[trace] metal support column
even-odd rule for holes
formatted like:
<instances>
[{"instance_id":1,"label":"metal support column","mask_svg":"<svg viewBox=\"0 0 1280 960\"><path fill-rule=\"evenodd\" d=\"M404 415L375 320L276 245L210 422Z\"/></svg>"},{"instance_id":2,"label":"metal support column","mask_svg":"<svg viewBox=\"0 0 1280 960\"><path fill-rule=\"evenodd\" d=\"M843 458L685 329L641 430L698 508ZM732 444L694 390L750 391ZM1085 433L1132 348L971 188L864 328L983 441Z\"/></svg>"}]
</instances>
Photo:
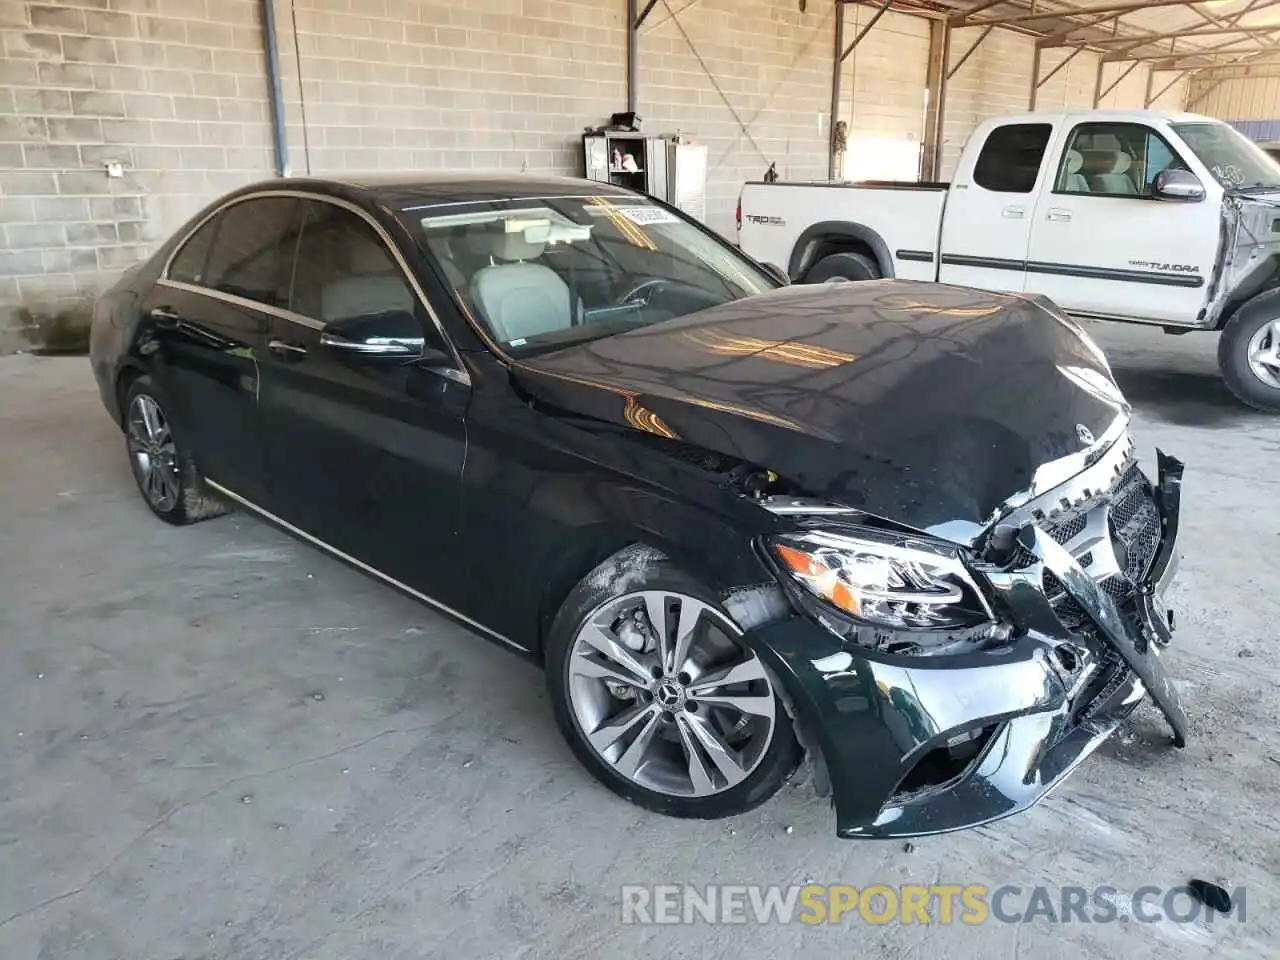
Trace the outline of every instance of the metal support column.
<instances>
[{"instance_id":1,"label":"metal support column","mask_svg":"<svg viewBox=\"0 0 1280 960\"><path fill-rule=\"evenodd\" d=\"M943 20L933 20L930 25L930 48L927 77L924 129L922 141L920 177L924 181L937 180L941 167L947 83L956 70L948 68L950 55L951 33L950 22Z\"/></svg>"},{"instance_id":2,"label":"metal support column","mask_svg":"<svg viewBox=\"0 0 1280 960\"><path fill-rule=\"evenodd\" d=\"M834 7L835 16L830 111L828 138L828 180L834 180L836 173L835 129L839 116L843 67L842 51L844 42L844 18L845 0L836 0Z\"/></svg>"},{"instance_id":3,"label":"metal support column","mask_svg":"<svg viewBox=\"0 0 1280 960\"><path fill-rule=\"evenodd\" d=\"M639 53L639 30L656 4L659 0L647 0L642 10L639 9L639 0L626 0L627 8L626 12L628 29L627 36L626 64L627 74L626 83L627 111L636 112L639 95L638 73Z\"/></svg>"},{"instance_id":4,"label":"metal support column","mask_svg":"<svg viewBox=\"0 0 1280 960\"><path fill-rule=\"evenodd\" d=\"M1036 107L1039 87L1040 87L1039 78L1042 54L1041 48L1037 45L1034 50L1031 80L1031 88L1029 94L1029 109L1034 111Z\"/></svg>"},{"instance_id":5,"label":"metal support column","mask_svg":"<svg viewBox=\"0 0 1280 960\"><path fill-rule=\"evenodd\" d=\"M268 93L271 112L273 139L276 172L280 177L288 173L288 151L286 135L286 125L280 76L278 42L274 8L274 0L262 0L263 28L268 85Z\"/></svg>"}]
</instances>

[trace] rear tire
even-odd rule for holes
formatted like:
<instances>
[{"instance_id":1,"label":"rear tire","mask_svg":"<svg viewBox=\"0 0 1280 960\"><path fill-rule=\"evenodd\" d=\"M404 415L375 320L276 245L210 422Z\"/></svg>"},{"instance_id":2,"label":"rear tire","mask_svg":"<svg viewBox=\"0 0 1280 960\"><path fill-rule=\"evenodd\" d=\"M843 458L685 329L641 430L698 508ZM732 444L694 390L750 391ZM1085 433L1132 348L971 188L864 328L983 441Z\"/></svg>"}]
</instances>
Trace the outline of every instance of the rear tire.
<instances>
[{"instance_id":1,"label":"rear tire","mask_svg":"<svg viewBox=\"0 0 1280 960\"><path fill-rule=\"evenodd\" d=\"M1218 346L1219 367L1226 385L1241 402L1257 410L1274 414L1280 413L1280 290L1270 297L1272 310L1258 310L1256 302L1251 302L1253 309L1238 311L1222 331Z\"/></svg>"},{"instance_id":2,"label":"rear tire","mask_svg":"<svg viewBox=\"0 0 1280 960\"><path fill-rule=\"evenodd\" d=\"M854 252L840 252L824 256L806 273L804 283L810 284L837 281L863 281L880 279L882 275L878 265L873 259L863 254Z\"/></svg>"},{"instance_id":3,"label":"rear tire","mask_svg":"<svg viewBox=\"0 0 1280 960\"><path fill-rule=\"evenodd\" d=\"M767 801L792 777L803 755L787 712L767 670L712 593L660 554L643 547L630 547L605 561L572 590L552 624L546 651L546 678L558 727L580 762L608 789L646 809L680 818L715 819L745 812ZM645 634L655 612L662 621L656 632ZM748 710L723 705L728 703L751 704ZM647 635L652 650L636 641ZM657 634L668 637L664 647Z\"/></svg>"},{"instance_id":4,"label":"rear tire","mask_svg":"<svg viewBox=\"0 0 1280 960\"><path fill-rule=\"evenodd\" d=\"M158 518L175 525L184 525L228 513L228 506L205 487L191 454L169 416L167 401L151 376L143 375L133 381L125 392L122 406L126 448L134 478L144 502Z\"/></svg>"}]
</instances>

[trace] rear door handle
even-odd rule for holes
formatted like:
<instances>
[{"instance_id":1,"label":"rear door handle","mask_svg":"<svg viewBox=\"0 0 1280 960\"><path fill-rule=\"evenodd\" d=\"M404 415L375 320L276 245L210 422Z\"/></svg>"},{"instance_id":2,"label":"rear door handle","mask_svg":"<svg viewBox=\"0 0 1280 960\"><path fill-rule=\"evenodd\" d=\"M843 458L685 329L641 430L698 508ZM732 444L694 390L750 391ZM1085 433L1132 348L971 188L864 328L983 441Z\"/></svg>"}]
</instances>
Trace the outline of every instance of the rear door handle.
<instances>
[{"instance_id":1,"label":"rear door handle","mask_svg":"<svg viewBox=\"0 0 1280 960\"><path fill-rule=\"evenodd\" d=\"M1025 214L1025 209L1020 206L1006 206L1001 210L1002 217L1010 219L1022 219Z\"/></svg>"},{"instance_id":2,"label":"rear door handle","mask_svg":"<svg viewBox=\"0 0 1280 960\"><path fill-rule=\"evenodd\" d=\"M1058 221L1063 222L1072 220L1072 215L1070 211L1059 209L1049 209L1046 215L1046 219L1053 221Z\"/></svg>"},{"instance_id":3,"label":"rear door handle","mask_svg":"<svg viewBox=\"0 0 1280 960\"><path fill-rule=\"evenodd\" d=\"M284 359L297 359L307 355L307 349L299 344L274 339L268 342L268 350L275 355Z\"/></svg>"},{"instance_id":4,"label":"rear door handle","mask_svg":"<svg viewBox=\"0 0 1280 960\"><path fill-rule=\"evenodd\" d=\"M176 326L180 321L180 315L170 307L166 306L158 306L150 310L149 315L150 319L158 325L168 327Z\"/></svg>"}]
</instances>

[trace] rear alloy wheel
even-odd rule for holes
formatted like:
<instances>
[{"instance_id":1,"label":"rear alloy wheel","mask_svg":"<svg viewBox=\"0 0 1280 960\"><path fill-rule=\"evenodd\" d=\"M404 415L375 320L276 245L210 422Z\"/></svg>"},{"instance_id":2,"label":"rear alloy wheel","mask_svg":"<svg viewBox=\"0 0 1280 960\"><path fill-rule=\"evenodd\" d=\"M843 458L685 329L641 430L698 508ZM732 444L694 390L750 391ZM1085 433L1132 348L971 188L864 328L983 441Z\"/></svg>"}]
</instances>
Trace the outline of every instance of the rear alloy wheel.
<instances>
[{"instance_id":1,"label":"rear alloy wheel","mask_svg":"<svg viewBox=\"0 0 1280 960\"><path fill-rule=\"evenodd\" d=\"M155 399L147 393L137 393L131 400L127 413L127 442L134 474L140 490L150 507L157 513L164 514L173 512L182 494L177 452L168 421Z\"/></svg>"},{"instance_id":2,"label":"rear alloy wheel","mask_svg":"<svg viewBox=\"0 0 1280 960\"><path fill-rule=\"evenodd\" d=\"M548 655L548 678L560 725L573 750L596 777L619 794L647 808L675 816L709 819L740 813L768 800L793 773L801 757L790 722L761 659L743 640L741 630L695 583L658 559L638 589L603 598L587 585L601 578L590 576L573 592L556 622Z\"/></svg>"},{"instance_id":3,"label":"rear alloy wheel","mask_svg":"<svg viewBox=\"0 0 1280 960\"><path fill-rule=\"evenodd\" d=\"M124 401L124 428L130 465L139 490L151 511L168 523L185 524L226 513L227 507L205 489L189 454L181 445L151 377L142 376L131 384Z\"/></svg>"},{"instance_id":4,"label":"rear alloy wheel","mask_svg":"<svg viewBox=\"0 0 1280 960\"><path fill-rule=\"evenodd\" d=\"M1271 413L1280 413L1280 317L1236 315L1223 330L1219 344L1219 363L1225 382L1237 398L1256 409Z\"/></svg>"},{"instance_id":5,"label":"rear alloy wheel","mask_svg":"<svg viewBox=\"0 0 1280 960\"><path fill-rule=\"evenodd\" d=\"M881 274L878 264L871 258L863 254L854 252L841 252L827 255L812 266L805 276L804 283L808 284L847 281L863 281L879 279Z\"/></svg>"}]
</instances>

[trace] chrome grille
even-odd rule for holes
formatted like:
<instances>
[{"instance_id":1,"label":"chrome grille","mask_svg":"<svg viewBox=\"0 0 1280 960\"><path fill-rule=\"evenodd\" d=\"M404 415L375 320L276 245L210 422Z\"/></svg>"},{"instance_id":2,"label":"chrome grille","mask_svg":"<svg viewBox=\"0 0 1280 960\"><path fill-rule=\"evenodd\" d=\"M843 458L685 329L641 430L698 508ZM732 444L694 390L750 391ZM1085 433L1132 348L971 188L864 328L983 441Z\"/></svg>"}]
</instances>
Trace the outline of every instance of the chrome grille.
<instances>
[{"instance_id":1,"label":"chrome grille","mask_svg":"<svg viewBox=\"0 0 1280 960\"><path fill-rule=\"evenodd\" d=\"M1084 513L1079 513L1071 517L1061 521L1045 520L1041 526L1056 541L1061 544L1065 544L1084 531L1088 520Z\"/></svg>"},{"instance_id":2,"label":"chrome grille","mask_svg":"<svg viewBox=\"0 0 1280 960\"><path fill-rule=\"evenodd\" d=\"M1124 549L1124 576L1131 583L1139 583L1147 575L1159 547L1162 531L1160 514L1145 476L1135 465L1122 478L1115 491L1109 513L1109 524L1112 536Z\"/></svg>"},{"instance_id":3,"label":"chrome grille","mask_svg":"<svg viewBox=\"0 0 1280 960\"><path fill-rule=\"evenodd\" d=\"M1087 572L1093 572L1098 586L1121 608L1130 601L1136 588L1148 574L1159 547L1163 530L1159 510L1149 483L1136 463L1131 463L1120 473L1112 487L1077 505L1069 515L1038 516L1037 525L1059 544L1069 548L1072 541L1084 533L1096 516L1095 531L1103 528L1108 536L1076 555L1076 559ZM1068 595L1057 577L1046 570L1042 583L1045 593L1066 626L1076 628L1087 620L1083 609ZM1035 558L1020 545L1012 561L1013 568L1027 567ZM1100 548L1106 555L1108 538L1114 559L1105 555L1106 564L1100 566L1096 553ZM1103 576L1103 572L1118 567L1120 571Z\"/></svg>"}]
</instances>

